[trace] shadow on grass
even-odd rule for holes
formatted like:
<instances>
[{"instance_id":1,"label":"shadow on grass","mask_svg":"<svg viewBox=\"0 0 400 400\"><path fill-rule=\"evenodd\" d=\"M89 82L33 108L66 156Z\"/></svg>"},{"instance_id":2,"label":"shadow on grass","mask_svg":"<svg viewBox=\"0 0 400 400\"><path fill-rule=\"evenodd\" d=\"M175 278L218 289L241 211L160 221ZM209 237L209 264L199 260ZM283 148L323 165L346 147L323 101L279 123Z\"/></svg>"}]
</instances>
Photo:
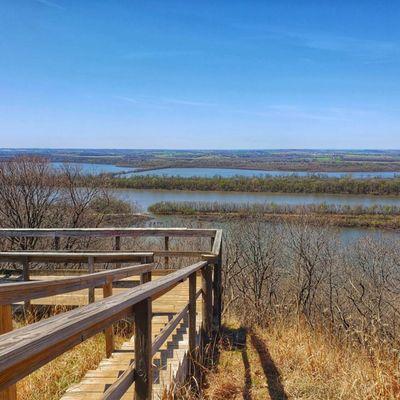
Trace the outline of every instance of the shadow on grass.
<instances>
[{"instance_id":1,"label":"shadow on grass","mask_svg":"<svg viewBox=\"0 0 400 400\"><path fill-rule=\"evenodd\" d=\"M248 350L246 341L250 340L252 346L255 350L258 356L266 381L268 387L269 397L272 400L289 400L281 380L280 373L273 360L266 345L265 341L254 332L242 327L235 329L223 327L219 337L219 341L220 345L214 347L214 351L206 357L214 365L218 364L221 349L227 351L236 351L240 352L244 368L244 382L242 390L242 395L244 400L252 400L252 393L253 385L251 371L251 365L248 354Z\"/></svg>"},{"instance_id":2,"label":"shadow on grass","mask_svg":"<svg viewBox=\"0 0 400 400\"><path fill-rule=\"evenodd\" d=\"M288 396L285 392L283 384L282 385L280 374L269 352L264 340L255 333L251 331L250 336L252 346L254 347L258 354L261 365L268 384L268 389L271 400L288 400Z\"/></svg>"},{"instance_id":3,"label":"shadow on grass","mask_svg":"<svg viewBox=\"0 0 400 400\"><path fill-rule=\"evenodd\" d=\"M227 343L228 350L240 351L244 368L244 385L242 393L244 400L252 400L251 392L252 386L251 371L251 367L248 356L246 343L247 335L247 330L243 327L236 329L224 329L223 334Z\"/></svg>"}]
</instances>

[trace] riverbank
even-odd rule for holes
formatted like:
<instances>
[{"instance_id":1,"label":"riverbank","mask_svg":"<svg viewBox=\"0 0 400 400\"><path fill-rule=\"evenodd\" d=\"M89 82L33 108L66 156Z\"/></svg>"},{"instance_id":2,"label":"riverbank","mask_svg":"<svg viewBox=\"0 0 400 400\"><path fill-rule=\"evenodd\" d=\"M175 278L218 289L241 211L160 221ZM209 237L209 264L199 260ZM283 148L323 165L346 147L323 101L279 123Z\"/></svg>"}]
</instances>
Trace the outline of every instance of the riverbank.
<instances>
[{"instance_id":1,"label":"riverbank","mask_svg":"<svg viewBox=\"0 0 400 400\"><path fill-rule=\"evenodd\" d=\"M272 203L260 204L246 204L199 202L159 202L150 206L148 210L155 215L174 215L195 217L207 220L218 220L222 221L226 220L247 218L251 216L256 216L268 222L295 222L307 219L307 222L317 225L330 225L340 227L392 229L400 229L400 207L386 206L374 206L370 207L356 206L329 205L325 204L298 206L284 205L280 205Z\"/></svg>"},{"instance_id":2,"label":"riverbank","mask_svg":"<svg viewBox=\"0 0 400 400\"><path fill-rule=\"evenodd\" d=\"M348 177L330 178L316 175L303 177L296 176L256 177L243 177L239 176L226 178L222 177L192 177L143 175L130 177L111 177L106 180L95 177L90 178L100 184L115 188L136 189L152 189L198 191L244 192L255 193L292 193L315 194L343 194L400 196L400 178L386 179L379 178L367 179L356 179Z\"/></svg>"}]
</instances>

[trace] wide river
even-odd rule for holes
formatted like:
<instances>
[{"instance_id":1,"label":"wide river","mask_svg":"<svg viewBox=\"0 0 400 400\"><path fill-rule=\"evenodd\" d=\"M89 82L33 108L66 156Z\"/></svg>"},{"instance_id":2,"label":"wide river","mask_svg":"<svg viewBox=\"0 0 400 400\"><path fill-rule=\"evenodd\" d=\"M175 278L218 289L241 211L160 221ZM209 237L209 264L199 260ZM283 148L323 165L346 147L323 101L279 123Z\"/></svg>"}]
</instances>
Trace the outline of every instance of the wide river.
<instances>
[{"instance_id":1,"label":"wide river","mask_svg":"<svg viewBox=\"0 0 400 400\"><path fill-rule=\"evenodd\" d=\"M125 177L140 175L167 176L195 177L210 177L219 176L224 177L243 176L247 177L262 176L287 176L291 175L304 176L310 175L310 172L295 171L285 171L269 170L269 171L220 168L171 168L138 172L134 172L134 168L130 167L122 167L110 164L70 163L70 165L74 165L80 167L85 174L116 173L129 172L123 175ZM315 172L312 174L319 174L330 177L338 177L351 176L355 178L368 179L366 178L380 177L389 179L396 176L400 176L400 172L354 172L350 173L344 172ZM53 165L57 168L61 167L63 163L54 162Z\"/></svg>"},{"instance_id":2,"label":"wide river","mask_svg":"<svg viewBox=\"0 0 400 400\"><path fill-rule=\"evenodd\" d=\"M162 201L197 201L220 202L247 203L271 203L297 205L326 203L327 204L356 205L370 206L375 204L400 206L400 197L370 196L343 195L311 194L297 194L263 193L232 192L194 191L164 190L121 189L115 189L113 192L115 196L130 203L139 205L141 209L145 211L151 204Z\"/></svg>"}]
</instances>

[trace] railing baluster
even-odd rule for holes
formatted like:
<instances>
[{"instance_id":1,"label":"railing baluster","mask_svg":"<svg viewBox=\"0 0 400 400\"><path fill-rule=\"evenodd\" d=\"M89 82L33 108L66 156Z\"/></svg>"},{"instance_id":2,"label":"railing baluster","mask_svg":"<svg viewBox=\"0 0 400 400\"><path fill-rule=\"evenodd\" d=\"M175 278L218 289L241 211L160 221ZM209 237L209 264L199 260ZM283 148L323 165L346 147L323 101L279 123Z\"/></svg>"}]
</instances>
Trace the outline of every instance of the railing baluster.
<instances>
[{"instance_id":1,"label":"railing baluster","mask_svg":"<svg viewBox=\"0 0 400 400\"><path fill-rule=\"evenodd\" d=\"M212 272L211 267L209 264L202 268L201 272L202 276L202 283L203 297L202 308L203 330L203 334L206 341L208 341L209 336L211 331L212 321Z\"/></svg>"},{"instance_id":2,"label":"railing baluster","mask_svg":"<svg viewBox=\"0 0 400 400\"><path fill-rule=\"evenodd\" d=\"M134 306L135 322L135 394L135 400L148 400L152 398L152 382L153 378L152 373L152 335L151 331L152 309L152 302L151 298L147 298Z\"/></svg>"},{"instance_id":3,"label":"railing baluster","mask_svg":"<svg viewBox=\"0 0 400 400\"><path fill-rule=\"evenodd\" d=\"M188 325L189 331L189 354L188 371L189 375L193 374L195 369L195 365L194 361L196 349L196 283L197 273L195 272L189 276L189 321Z\"/></svg>"},{"instance_id":4,"label":"railing baluster","mask_svg":"<svg viewBox=\"0 0 400 400\"><path fill-rule=\"evenodd\" d=\"M105 329L104 334L105 334L106 348L106 357L109 358L114 350L114 338L113 325L110 325L109 327ZM113 287L112 278L108 278L110 279L107 279L107 283L103 286L103 298L107 297L112 296L113 292Z\"/></svg>"},{"instance_id":5,"label":"railing baluster","mask_svg":"<svg viewBox=\"0 0 400 400\"><path fill-rule=\"evenodd\" d=\"M54 248L57 252L60 248L60 237L56 236L54 238Z\"/></svg>"},{"instance_id":6,"label":"railing baluster","mask_svg":"<svg viewBox=\"0 0 400 400\"><path fill-rule=\"evenodd\" d=\"M89 274L93 274L95 272L94 265L94 258L93 256L89 256L88 259L88 270ZM92 287L88 289L88 301L89 303L93 303L95 300L95 289L96 288Z\"/></svg>"},{"instance_id":7,"label":"railing baluster","mask_svg":"<svg viewBox=\"0 0 400 400\"><path fill-rule=\"evenodd\" d=\"M119 251L121 248L121 238L120 236L116 236L115 238L114 249L115 251ZM120 263L116 263L115 266L115 268L121 268L121 264Z\"/></svg>"},{"instance_id":8,"label":"railing baluster","mask_svg":"<svg viewBox=\"0 0 400 400\"><path fill-rule=\"evenodd\" d=\"M30 280L29 267L29 260L26 258L25 258L22 263L22 267L23 269L22 273L23 281L28 281ZM26 300L24 303L25 313L28 312L30 312L31 308L31 304L30 300Z\"/></svg>"},{"instance_id":9,"label":"railing baluster","mask_svg":"<svg viewBox=\"0 0 400 400\"><path fill-rule=\"evenodd\" d=\"M222 299L222 242L221 244L220 253L219 251L218 259L214 265L213 294L214 292L213 316L214 323L216 330L219 330L221 326Z\"/></svg>"},{"instance_id":10,"label":"railing baluster","mask_svg":"<svg viewBox=\"0 0 400 400\"><path fill-rule=\"evenodd\" d=\"M164 241L165 247L165 251L168 251L169 249L169 237L167 236L165 236ZM167 255L165 258L165 268L168 268L169 264L169 258Z\"/></svg>"},{"instance_id":11,"label":"railing baluster","mask_svg":"<svg viewBox=\"0 0 400 400\"><path fill-rule=\"evenodd\" d=\"M143 284L151 281L152 275L151 271L147 271L149 272L142 273L140 279L140 284ZM144 264L149 264L154 262L154 257L143 257L141 263Z\"/></svg>"},{"instance_id":12,"label":"railing baluster","mask_svg":"<svg viewBox=\"0 0 400 400\"><path fill-rule=\"evenodd\" d=\"M13 330L12 319L12 304L6 305L0 305L0 334L4 334ZM3 391L0 391L0 400L16 400L17 396L16 385L12 385Z\"/></svg>"}]
</instances>

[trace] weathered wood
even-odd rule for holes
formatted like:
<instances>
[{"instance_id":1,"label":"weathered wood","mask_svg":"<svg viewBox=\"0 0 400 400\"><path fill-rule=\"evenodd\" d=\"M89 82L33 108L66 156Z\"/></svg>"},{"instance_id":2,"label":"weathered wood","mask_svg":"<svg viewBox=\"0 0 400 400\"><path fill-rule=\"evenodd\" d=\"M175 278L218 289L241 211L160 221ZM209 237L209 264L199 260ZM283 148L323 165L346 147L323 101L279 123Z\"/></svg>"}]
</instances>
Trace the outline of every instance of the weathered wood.
<instances>
[{"instance_id":1,"label":"weathered wood","mask_svg":"<svg viewBox=\"0 0 400 400\"><path fill-rule=\"evenodd\" d=\"M53 238L56 252L0 252L0 262L28 262L88 263L89 275L89 283L90 292L89 301L94 301L94 287L103 286L103 300L64 313L19 329L12 333L3 334L0 343L0 390L5 389L28 374L74 346L97 333L104 331L106 336L106 353L109 358L113 349L112 324L122 318L135 314L135 365L131 365L118 380L105 394L108 400L121 397L135 380L136 399L151 399L152 374L151 357L167 339L185 315L189 313L189 350L192 354L196 346L196 298L203 293L203 304L202 309L205 340L209 339L213 319L219 327L218 317L220 310L218 293L222 294L220 270L222 245L222 231L210 229L164 228L123 228L119 229L97 228L95 229L32 229L14 230L0 229L0 237L46 237ZM192 257L201 256L204 261L194 264L151 282L151 269L141 270L142 285L112 297L112 283L115 275L102 276L101 286L96 274L94 264L99 263L118 263L136 261L148 264L153 262L154 257L164 257L167 267L171 257ZM189 277L189 303L177 314L169 322L151 344L152 301L170 290ZM114 237L114 247L117 252L58 252L61 237ZM134 253L120 251L120 237L157 236L164 237L165 251ZM169 237L209 237L212 241L212 252L194 251L169 251ZM55 292L82 286L82 276L71 278L78 281L52 287ZM202 290L196 293L196 274L201 270L202 282ZM4 293L0 290L0 302L10 296L6 286ZM31 295L38 295L43 288L31 286ZM40 284L47 284L51 282L26 282L21 285ZM23 288L24 299L29 299L27 288ZM210 263L214 264L214 284L213 273ZM119 270L103 271L113 273Z\"/></svg>"},{"instance_id":2,"label":"weathered wood","mask_svg":"<svg viewBox=\"0 0 400 400\"><path fill-rule=\"evenodd\" d=\"M213 306L213 323L216 330L219 330L221 326L222 301L222 293L223 289L222 284L222 241L219 248L219 253L217 261L214 264L214 268L213 291L214 299Z\"/></svg>"},{"instance_id":3,"label":"weathered wood","mask_svg":"<svg viewBox=\"0 0 400 400\"><path fill-rule=\"evenodd\" d=\"M0 262L14 262L18 263L27 262L35 262L74 263L86 263L89 257L93 257L93 262L96 263L119 262L140 262L143 257L152 256L153 252L75 252L55 252L35 251L16 252L10 251L12 252L0 252Z\"/></svg>"},{"instance_id":4,"label":"weathered wood","mask_svg":"<svg viewBox=\"0 0 400 400\"><path fill-rule=\"evenodd\" d=\"M152 253L153 251L155 257L168 257L166 258L175 257L183 258L186 257L197 257L201 256L206 252L202 251L175 251L167 250L169 251L157 250L152 250Z\"/></svg>"},{"instance_id":5,"label":"weathered wood","mask_svg":"<svg viewBox=\"0 0 400 400\"><path fill-rule=\"evenodd\" d=\"M211 267L212 266L208 265L202 269L202 288L203 294L202 311L203 329L206 341L210 335L212 324L212 272Z\"/></svg>"},{"instance_id":6,"label":"weathered wood","mask_svg":"<svg viewBox=\"0 0 400 400\"><path fill-rule=\"evenodd\" d=\"M116 236L115 238L114 247L115 250L118 251L121 249L121 238L120 236Z\"/></svg>"},{"instance_id":7,"label":"weathered wood","mask_svg":"<svg viewBox=\"0 0 400 400\"><path fill-rule=\"evenodd\" d=\"M106 357L109 358L114 350L114 338L113 325L110 325L110 326L106 328L104 332L105 336L106 348ZM106 284L103 287L103 298L106 298L112 296L113 292L112 283L112 279L108 279Z\"/></svg>"},{"instance_id":8,"label":"weathered wood","mask_svg":"<svg viewBox=\"0 0 400 400\"><path fill-rule=\"evenodd\" d=\"M157 293L171 287L184 280L193 273L203 268L207 263L203 261L184 268L168 275L117 295L99 301L46 319L3 335L0 344L0 390L4 389L9 385L14 383L75 345L100 332L113 323L130 314L133 306L145 299L149 299Z\"/></svg>"},{"instance_id":9,"label":"weathered wood","mask_svg":"<svg viewBox=\"0 0 400 400\"><path fill-rule=\"evenodd\" d=\"M30 280L29 271L29 263L28 259L22 259L23 277L23 281L27 282ZM25 313L29 313L31 311L31 307L30 300L28 299L26 299L24 303L24 305Z\"/></svg>"},{"instance_id":10,"label":"weathered wood","mask_svg":"<svg viewBox=\"0 0 400 400\"><path fill-rule=\"evenodd\" d=\"M67 293L84 289L91 287L96 287L105 285L109 280L114 281L151 271L154 265L150 264L141 265L143 264L123 268L116 270L107 270L90 274L81 275L76 277L72 277L47 281L36 281L12 283L4 284L0 285L0 304L9 304L46 297Z\"/></svg>"},{"instance_id":11,"label":"weathered wood","mask_svg":"<svg viewBox=\"0 0 400 400\"><path fill-rule=\"evenodd\" d=\"M217 256L219 255L222 241L222 230L218 229L220 230L217 230L215 236L212 248L212 253Z\"/></svg>"},{"instance_id":12,"label":"weathered wood","mask_svg":"<svg viewBox=\"0 0 400 400\"><path fill-rule=\"evenodd\" d=\"M155 339L152 345L152 356L154 356L160 348L162 345L168 338L187 313L189 308L189 304L187 304L183 309L170 320L160 333Z\"/></svg>"},{"instance_id":13,"label":"weathered wood","mask_svg":"<svg viewBox=\"0 0 400 400\"><path fill-rule=\"evenodd\" d=\"M116 236L114 240L114 250L116 251L120 251L121 249L121 238L120 236ZM115 266L117 269L121 267L121 265L120 263L116 263Z\"/></svg>"},{"instance_id":14,"label":"weathered wood","mask_svg":"<svg viewBox=\"0 0 400 400\"><path fill-rule=\"evenodd\" d=\"M89 256L88 259L88 272L89 274L93 274L95 272L94 267L94 260L93 256ZM88 301L89 303L93 303L95 300L95 288L93 287L89 287L88 292Z\"/></svg>"},{"instance_id":15,"label":"weathered wood","mask_svg":"<svg viewBox=\"0 0 400 400\"><path fill-rule=\"evenodd\" d=\"M152 276L151 275L151 271L145 271L147 272L142 273L140 279L140 284L143 284L151 281ZM141 261L143 262L141 263L153 263L154 259L154 257L143 257Z\"/></svg>"},{"instance_id":16,"label":"weathered wood","mask_svg":"<svg viewBox=\"0 0 400 400\"><path fill-rule=\"evenodd\" d=\"M194 370L194 360L196 348L196 279L197 277L195 272L189 278L189 305L188 309L189 313L188 330L188 337L189 335L188 344L189 345L188 352L189 358L188 369L188 373L191 374ZM198 292L201 294L201 291Z\"/></svg>"},{"instance_id":17,"label":"weathered wood","mask_svg":"<svg viewBox=\"0 0 400 400\"><path fill-rule=\"evenodd\" d=\"M12 309L11 305L0 305L0 335L9 332L13 330L12 317ZM16 390L16 385L11 385L5 390L0 392L0 400L16 400L17 396L16 395L17 391Z\"/></svg>"},{"instance_id":18,"label":"weathered wood","mask_svg":"<svg viewBox=\"0 0 400 400\"><path fill-rule=\"evenodd\" d=\"M165 251L169 251L169 238L167 235L164 239L164 245ZM169 258L167 255L164 260L165 262L165 268L168 268L169 264Z\"/></svg>"},{"instance_id":19,"label":"weathered wood","mask_svg":"<svg viewBox=\"0 0 400 400\"><path fill-rule=\"evenodd\" d=\"M151 399L152 391L152 383L153 379L152 372L152 338L151 329L152 307L151 299L147 298L134 306L135 323L135 400L147 400Z\"/></svg>"},{"instance_id":20,"label":"weathered wood","mask_svg":"<svg viewBox=\"0 0 400 400\"><path fill-rule=\"evenodd\" d=\"M17 228L13 229L2 228L0 231L0 237L69 237L113 237L117 236L124 237L153 236L163 237L167 236L174 237L194 237L198 236L211 237L215 236L217 230L213 229L202 229L180 228L95 228L71 228L53 229L49 228L31 229L21 229Z\"/></svg>"},{"instance_id":21,"label":"weathered wood","mask_svg":"<svg viewBox=\"0 0 400 400\"><path fill-rule=\"evenodd\" d=\"M131 363L127 369L123 373L106 391L103 396L103 400L119 400L128 389L134 383L136 374L135 371L135 363Z\"/></svg>"}]
</instances>

